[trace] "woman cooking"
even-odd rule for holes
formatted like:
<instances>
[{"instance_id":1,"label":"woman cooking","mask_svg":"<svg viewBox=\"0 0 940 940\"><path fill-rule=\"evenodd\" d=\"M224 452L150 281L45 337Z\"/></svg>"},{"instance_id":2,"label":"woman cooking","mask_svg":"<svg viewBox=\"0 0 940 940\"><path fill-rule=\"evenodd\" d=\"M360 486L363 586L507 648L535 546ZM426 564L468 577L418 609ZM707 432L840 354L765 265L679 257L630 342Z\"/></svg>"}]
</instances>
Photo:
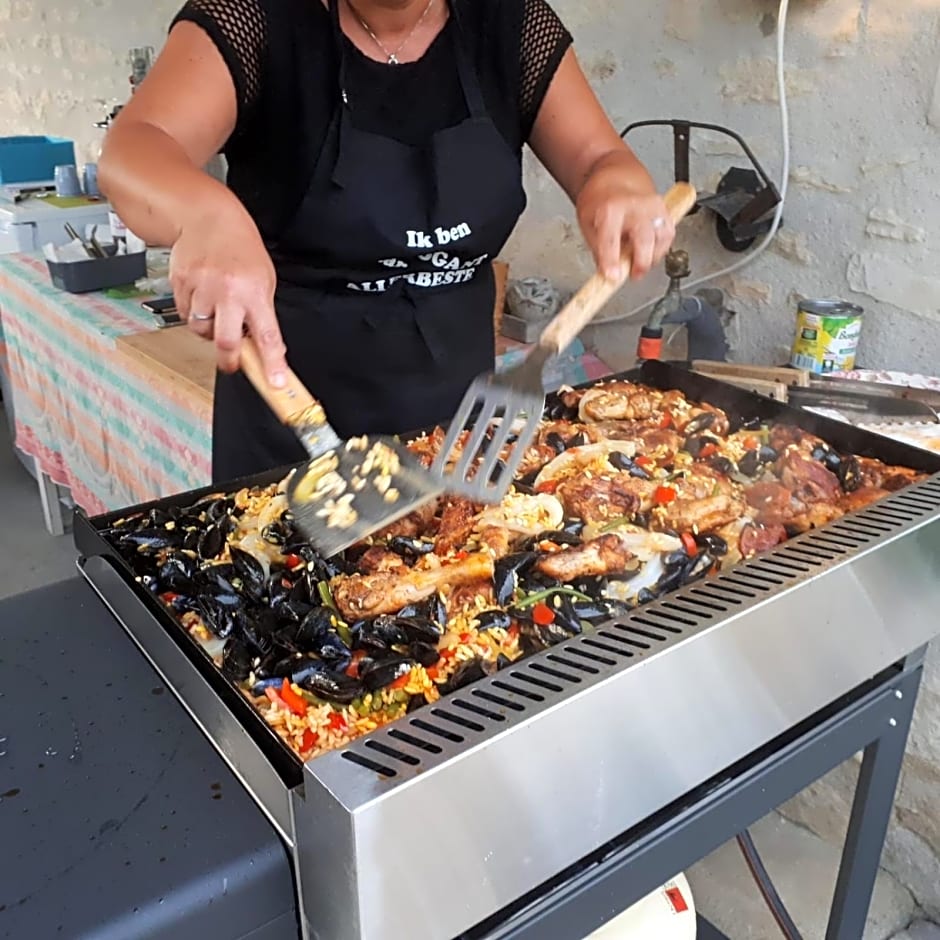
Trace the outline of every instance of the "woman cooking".
<instances>
[{"instance_id":1,"label":"woman cooking","mask_svg":"<svg viewBox=\"0 0 940 940\"><path fill-rule=\"evenodd\" d=\"M581 228L600 270L614 276L624 256L640 278L667 252L675 233L649 175L610 124L577 63L567 31L544 0L189 0L176 19L159 60L109 132L99 168L102 187L125 223L150 243L172 246L171 280L179 311L197 333L215 341L218 359L213 436L213 476L218 482L303 460L295 436L278 422L238 369L240 341L246 326L257 341L272 385L283 385L287 350L292 367L322 403L339 434L396 433L448 420L473 377L492 368L494 283L490 261L500 252L525 206L520 153L526 142L575 203ZM200 169L222 149L230 165L227 188Z\"/></svg>"}]
</instances>

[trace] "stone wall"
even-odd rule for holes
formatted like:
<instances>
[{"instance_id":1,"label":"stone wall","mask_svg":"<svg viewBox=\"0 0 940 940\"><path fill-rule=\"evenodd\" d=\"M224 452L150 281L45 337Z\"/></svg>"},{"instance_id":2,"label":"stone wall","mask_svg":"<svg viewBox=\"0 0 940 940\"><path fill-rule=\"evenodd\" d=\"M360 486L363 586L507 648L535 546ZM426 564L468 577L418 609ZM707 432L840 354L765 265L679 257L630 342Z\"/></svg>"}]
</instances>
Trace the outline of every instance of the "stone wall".
<instances>
[{"instance_id":1,"label":"stone wall","mask_svg":"<svg viewBox=\"0 0 940 940\"><path fill-rule=\"evenodd\" d=\"M791 101L792 167L784 229L772 249L752 266L722 283L738 315L731 334L736 358L772 362L784 357L792 335L794 296L839 296L860 302L867 310L861 364L937 372L940 368L940 214L936 208L940 168L940 92L937 0L792 0L788 48L788 87ZM586 71L618 126L642 119L682 117L728 125L743 135L772 175L779 175L781 154L774 70L777 0L556 0L556 7L572 31ZM128 93L126 54L128 47L159 43L180 0L95 0L78 4L55 0L0 0L0 134L49 132L75 138L81 162L95 157L101 136L92 125ZM936 650L931 660L884 861L932 914L940 916L940 657ZM569 207L557 187L527 158L530 206L507 252L515 276L550 273L564 288L574 289L591 269ZM842 836L856 764L850 763L786 807L787 814L834 841ZM738 260L721 249L706 217L701 216L684 226L680 241L691 253L697 275ZM742 162L721 139L705 135L693 154L696 185L708 189L729 166ZM593 342L612 366L631 365L638 324L634 321L594 329ZM671 182L671 140L665 135L631 138L663 187ZM664 285L661 276L625 291L610 307L621 314L658 295Z\"/></svg>"}]
</instances>

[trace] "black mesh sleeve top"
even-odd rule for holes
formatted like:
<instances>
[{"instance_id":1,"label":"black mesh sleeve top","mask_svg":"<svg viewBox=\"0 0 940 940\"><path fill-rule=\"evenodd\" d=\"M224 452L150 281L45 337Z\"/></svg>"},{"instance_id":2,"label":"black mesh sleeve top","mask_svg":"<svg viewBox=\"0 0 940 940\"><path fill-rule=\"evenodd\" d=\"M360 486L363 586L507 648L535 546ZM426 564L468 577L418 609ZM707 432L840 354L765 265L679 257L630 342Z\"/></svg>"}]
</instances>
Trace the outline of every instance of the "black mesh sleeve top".
<instances>
[{"instance_id":1,"label":"black mesh sleeve top","mask_svg":"<svg viewBox=\"0 0 940 940\"><path fill-rule=\"evenodd\" d=\"M173 21L188 20L202 28L218 48L233 78L238 100L238 123L224 151L229 164L229 185L250 211L265 238L273 238L300 201L338 99L338 62L327 9L319 0L189 0ZM462 34L476 70L490 116L511 147L520 155L552 78L572 39L546 0L450 0L459 5ZM455 28L452 17L419 62L391 68L367 58L349 42L347 91L355 103L354 122L362 128L416 145L438 130L460 122L467 114L447 34Z\"/></svg>"}]
</instances>

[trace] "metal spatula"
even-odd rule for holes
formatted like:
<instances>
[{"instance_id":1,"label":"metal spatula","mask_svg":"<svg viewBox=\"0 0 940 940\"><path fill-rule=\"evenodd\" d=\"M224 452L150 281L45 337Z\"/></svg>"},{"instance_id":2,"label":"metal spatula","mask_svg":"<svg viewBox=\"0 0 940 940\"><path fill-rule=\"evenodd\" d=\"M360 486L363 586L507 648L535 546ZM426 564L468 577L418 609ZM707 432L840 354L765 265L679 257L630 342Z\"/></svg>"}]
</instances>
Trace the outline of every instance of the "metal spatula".
<instances>
[{"instance_id":1,"label":"metal spatula","mask_svg":"<svg viewBox=\"0 0 940 940\"><path fill-rule=\"evenodd\" d=\"M565 307L544 329L535 347L522 363L501 374L485 374L474 380L464 397L450 425L444 442L431 468L431 474L441 480L446 490L482 503L498 503L508 491L520 462L534 437L545 405L543 370L548 361L567 347L629 277L627 267L619 280L611 280L599 274L592 276ZM698 195L689 183L678 183L664 197L670 217L676 224L694 207Z\"/></svg>"},{"instance_id":2,"label":"metal spatula","mask_svg":"<svg viewBox=\"0 0 940 940\"><path fill-rule=\"evenodd\" d=\"M434 478L400 442L388 437L370 436L343 441L329 424L324 409L290 369L285 387L277 390L269 384L257 348L249 336L242 342L241 361L242 371L279 419L294 431L311 460L293 473L287 488L288 505L298 528L324 557L330 557L416 509L441 493L443 488L441 481Z\"/></svg>"}]
</instances>

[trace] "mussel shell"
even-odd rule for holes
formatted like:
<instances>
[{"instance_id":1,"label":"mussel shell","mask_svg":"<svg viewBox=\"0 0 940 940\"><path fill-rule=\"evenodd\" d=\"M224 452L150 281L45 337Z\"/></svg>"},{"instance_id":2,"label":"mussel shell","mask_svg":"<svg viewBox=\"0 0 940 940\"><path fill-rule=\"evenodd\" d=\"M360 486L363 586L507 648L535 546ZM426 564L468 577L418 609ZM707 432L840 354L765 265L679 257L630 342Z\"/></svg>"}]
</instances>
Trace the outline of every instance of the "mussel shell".
<instances>
[{"instance_id":1,"label":"mussel shell","mask_svg":"<svg viewBox=\"0 0 940 940\"><path fill-rule=\"evenodd\" d=\"M741 473L748 477L755 477L760 472L761 466L759 451L755 449L747 451L738 462L738 468Z\"/></svg>"},{"instance_id":2,"label":"mussel shell","mask_svg":"<svg viewBox=\"0 0 940 940\"><path fill-rule=\"evenodd\" d=\"M237 627L245 641L257 651L258 655L267 655L278 643L278 629L279 625L276 616L269 610L261 608L249 612L241 609L234 612Z\"/></svg>"},{"instance_id":3,"label":"mussel shell","mask_svg":"<svg viewBox=\"0 0 940 940\"><path fill-rule=\"evenodd\" d=\"M837 472L837 476L844 491L847 493L853 492L861 486L862 482L862 472L859 460L855 456L851 455L840 460Z\"/></svg>"},{"instance_id":4,"label":"mussel shell","mask_svg":"<svg viewBox=\"0 0 940 940\"><path fill-rule=\"evenodd\" d=\"M732 460L723 455L716 455L708 460L708 465L717 472L725 476L730 476L737 472L738 468Z\"/></svg>"},{"instance_id":5,"label":"mussel shell","mask_svg":"<svg viewBox=\"0 0 940 940\"><path fill-rule=\"evenodd\" d=\"M441 655L436 645L420 642L415 642L409 645L408 650L409 655L418 663L425 668L429 668L434 666L440 661Z\"/></svg>"},{"instance_id":6,"label":"mussel shell","mask_svg":"<svg viewBox=\"0 0 940 940\"><path fill-rule=\"evenodd\" d=\"M513 660L501 652L497 657L496 664L497 671L501 671L507 668L513 664Z\"/></svg>"},{"instance_id":7,"label":"mussel shell","mask_svg":"<svg viewBox=\"0 0 940 940\"><path fill-rule=\"evenodd\" d=\"M352 648L357 651L361 650L371 653L385 653L389 648L389 643L373 630L371 621L363 620L351 625L350 630L352 641Z\"/></svg>"},{"instance_id":8,"label":"mussel shell","mask_svg":"<svg viewBox=\"0 0 940 940\"><path fill-rule=\"evenodd\" d=\"M477 629L482 632L494 629L499 629L508 630L512 624L512 618L506 611L499 609L487 610L477 615L476 619L477 623Z\"/></svg>"},{"instance_id":9,"label":"mussel shell","mask_svg":"<svg viewBox=\"0 0 940 940\"><path fill-rule=\"evenodd\" d=\"M705 434L698 434L687 437L684 443L684 448L694 459L698 459L703 449L708 445L720 446L720 440L713 436Z\"/></svg>"},{"instance_id":10,"label":"mussel shell","mask_svg":"<svg viewBox=\"0 0 940 940\"><path fill-rule=\"evenodd\" d=\"M586 446L589 442L589 441L585 433L582 431L576 434L568 440L567 445L568 449Z\"/></svg>"},{"instance_id":11,"label":"mussel shell","mask_svg":"<svg viewBox=\"0 0 940 940\"><path fill-rule=\"evenodd\" d=\"M443 628L427 617L404 617L398 616L395 620L404 631L409 643L419 642L437 645L443 633Z\"/></svg>"},{"instance_id":12,"label":"mussel shell","mask_svg":"<svg viewBox=\"0 0 940 940\"><path fill-rule=\"evenodd\" d=\"M418 558L431 553L434 549L434 542L427 540L416 538L410 538L403 536L395 536L388 541L387 546L389 550L407 559L412 558Z\"/></svg>"},{"instance_id":13,"label":"mussel shell","mask_svg":"<svg viewBox=\"0 0 940 940\"><path fill-rule=\"evenodd\" d=\"M294 534L291 529L281 521L277 521L268 525L262 529L261 534L262 539L270 544L280 547L286 546L291 540Z\"/></svg>"},{"instance_id":14,"label":"mussel shell","mask_svg":"<svg viewBox=\"0 0 940 940\"><path fill-rule=\"evenodd\" d=\"M241 581L244 591L252 598L259 599L265 596L267 584L267 578L264 567L259 560L249 553L234 546L230 546L230 552L236 575Z\"/></svg>"},{"instance_id":15,"label":"mussel shell","mask_svg":"<svg viewBox=\"0 0 940 940\"><path fill-rule=\"evenodd\" d=\"M237 637L230 637L226 643L223 652L221 670L228 679L235 682L241 682L247 679L251 672L254 657L250 648L244 641Z\"/></svg>"},{"instance_id":16,"label":"mussel shell","mask_svg":"<svg viewBox=\"0 0 940 940\"><path fill-rule=\"evenodd\" d=\"M291 678L307 662L312 661L286 650L282 647L275 645L268 653L261 657L259 662L254 666L253 672L258 679L273 678Z\"/></svg>"},{"instance_id":17,"label":"mussel shell","mask_svg":"<svg viewBox=\"0 0 940 940\"><path fill-rule=\"evenodd\" d=\"M695 540L700 549L704 549L712 555L716 557L723 557L728 553L729 547L725 539L713 533L702 533L695 536Z\"/></svg>"},{"instance_id":18,"label":"mussel shell","mask_svg":"<svg viewBox=\"0 0 940 940\"><path fill-rule=\"evenodd\" d=\"M200 536L197 545L197 551L200 558L207 561L217 558L224 548L226 538L226 534L221 526L214 524L205 529Z\"/></svg>"},{"instance_id":19,"label":"mussel shell","mask_svg":"<svg viewBox=\"0 0 940 940\"><path fill-rule=\"evenodd\" d=\"M717 416L712 412L706 411L699 414L688 422L684 430L687 435L696 434L710 428L714 425Z\"/></svg>"},{"instance_id":20,"label":"mussel shell","mask_svg":"<svg viewBox=\"0 0 940 940\"><path fill-rule=\"evenodd\" d=\"M180 553L169 556L158 570L158 578L163 591L186 595L194 590L194 582L198 569L197 564L189 557Z\"/></svg>"},{"instance_id":21,"label":"mussel shell","mask_svg":"<svg viewBox=\"0 0 940 940\"><path fill-rule=\"evenodd\" d=\"M608 462L614 469L628 472L632 476L639 479L648 480L652 479L651 474L646 470L635 462L634 459L620 451L612 451L608 456Z\"/></svg>"},{"instance_id":22,"label":"mussel shell","mask_svg":"<svg viewBox=\"0 0 940 940\"><path fill-rule=\"evenodd\" d=\"M640 589L637 595L637 603L641 605L644 604L649 603L657 599L657 593L652 589L644 587Z\"/></svg>"},{"instance_id":23,"label":"mussel shell","mask_svg":"<svg viewBox=\"0 0 940 940\"><path fill-rule=\"evenodd\" d=\"M415 664L415 660L409 657L397 655L392 655L381 658L366 657L359 662L359 678L367 691L374 692L391 684L409 672Z\"/></svg>"},{"instance_id":24,"label":"mussel shell","mask_svg":"<svg viewBox=\"0 0 940 940\"><path fill-rule=\"evenodd\" d=\"M397 617L405 619L418 619L427 620L437 625L443 630L448 621L446 606L440 595L436 593L423 601L407 605L398 612Z\"/></svg>"},{"instance_id":25,"label":"mussel shell","mask_svg":"<svg viewBox=\"0 0 940 940\"><path fill-rule=\"evenodd\" d=\"M184 535L179 529L153 528L143 528L132 531L125 531L119 530L118 540L124 545L134 549L140 553L148 553L181 547Z\"/></svg>"},{"instance_id":26,"label":"mussel shell","mask_svg":"<svg viewBox=\"0 0 940 940\"><path fill-rule=\"evenodd\" d=\"M563 437L556 432L552 431L547 434L544 442L559 454L563 453L567 448L567 443Z\"/></svg>"},{"instance_id":27,"label":"mussel shell","mask_svg":"<svg viewBox=\"0 0 940 940\"><path fill-rule=\"evenodd\" d=\"M332 671L324 664L314 660L306 664L292 676L292 681L302 688L327 702L344 705L348 705L364 693L364 685L360 681L344 674Z\"/></svg>"},{"instance_id":28,"label":"mussel shell","mask_svg":"<svg viewBox=\"0 0 940 940\"><path fill-rule=\"evenodd\" d=\"M508 555L497 561L495 567L494 584L497 603L501 606L505 607L511 602L520 583L520 578L529 571L538 559L538 554L530 551Z\"/></svg>"},{"instance_id":29,"label":"mussel shell","mask_svg":"<svg viewBox=\"0 0 940 940\"><path fill-rule=\"evenodd\" d=\"M283 678L275 677L267 677L262 679L256 679L250 690L252 695L259 698L265 696L265 690L270 688L277 690L281 688L283 684Z\"/></svg>"},{"instance_id":30,"label":"mussel shell","mask_svg":"<svg viewBox=\"0 0 940 940\"><path fill-rule=\"evenodd\" d=\"M442 695L450 694L486 677L487 673L481 661L477 659L473 659L461 664L440 688Z\"/></svg>"},{"instance_id":31,"label":"mussel shell","mask_svg":"<svg viewBox=\"0 0 940 940\"><path fill-rule=\"evenodd\" d=\"M226 640L231 637L235 629L236 621L232 608L221 604L216 597L209 595L203 595L198 598L197 603L200 617L204 625L219 639Z\"/></svg>"}]
</instances>

